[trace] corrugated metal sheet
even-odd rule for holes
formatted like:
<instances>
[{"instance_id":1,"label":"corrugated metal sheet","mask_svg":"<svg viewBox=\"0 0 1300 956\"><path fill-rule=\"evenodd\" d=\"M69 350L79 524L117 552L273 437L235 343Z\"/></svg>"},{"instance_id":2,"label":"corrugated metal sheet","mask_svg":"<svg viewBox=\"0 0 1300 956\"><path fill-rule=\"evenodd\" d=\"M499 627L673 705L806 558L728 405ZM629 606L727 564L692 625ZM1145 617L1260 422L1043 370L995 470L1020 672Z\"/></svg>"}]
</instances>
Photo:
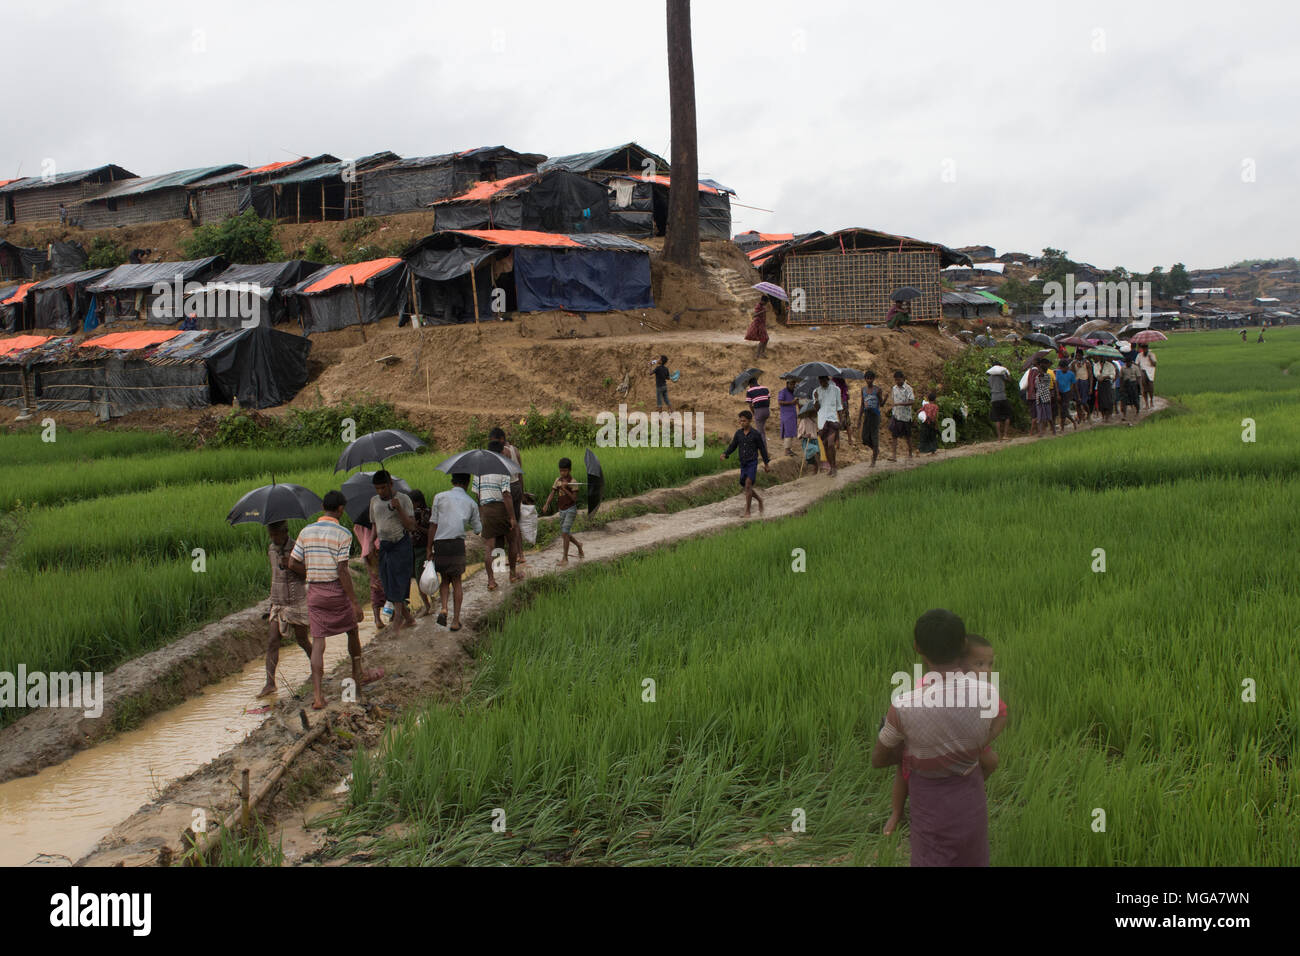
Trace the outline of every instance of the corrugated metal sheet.
<instances>
[{"instance_id":1,"label":"corrugated metal sheet","mask_svg":"<svg viewBox=\"0 0 1300 956\"><path fill-rule=\"evenodd\" d=\"M125 179L136 178L136 174L116 165L109 164L101 167L58 174L47 180L39 176L18 179L0 188L0 194L66 185L86 181L107 182Z\"/></svg>"},{"instance_id":2,"label":"corrugated metal sheet","mask_svg":"<svg viewBox=\"0 0 1300 956\"><path fill-rule=\"evenodd\" d=\"M241 170L246 168L239 164L225 164L227 165L181 170L149 177L137 178L128 182L112 186L95 197L96 200L142 195L156 190L183 187L208 178L235 170Z\"/></svg>"},{"instance_id":3,"label":"corrugated metal sheet","mask_svg":"<svg viewBox=\"0 0 1300 956\"><path fill-rule=\"evenodd\" d=\"M350 162L346 161L330 162L317 164L266 180L267 185L282 185L306 183L339 177L349 168L359 171L377 164L398 160L397 155L389 151L382 151Z\"/></svg>"}]
</instances>

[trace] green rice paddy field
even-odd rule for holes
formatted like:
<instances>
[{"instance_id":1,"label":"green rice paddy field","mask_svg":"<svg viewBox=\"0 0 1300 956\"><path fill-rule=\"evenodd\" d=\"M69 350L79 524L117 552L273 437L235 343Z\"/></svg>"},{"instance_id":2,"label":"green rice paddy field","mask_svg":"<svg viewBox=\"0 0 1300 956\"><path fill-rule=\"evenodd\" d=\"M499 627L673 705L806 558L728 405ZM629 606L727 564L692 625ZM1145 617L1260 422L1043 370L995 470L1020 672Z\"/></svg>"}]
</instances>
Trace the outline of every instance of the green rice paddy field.
<instances>
[{"instance_id":1,"label":"green rice paddy field","mask_svg":"<svg viewBox=\"0 0 1300 956\"><path fill-rule=\"evenodd\" d=\"M1178 404L1140 427L1106 429L935 465L863 485L797 519L766 523L525 586L526 612L507 607L480 646L471 696L454 707L432 706L392 728L381 753L355 759L350 807L337 823L340 856L354 849L350 837L402 822L366 850L393 863L907 863L906 830L882 837L893 772L870 769L869 752L897 670L911 670L911 625L927 607L950 607L993 643L1011 724L997 745L1003 763L988 784L993 863L1000 865L1294 865L1300 862L1300 801L1293 755L1300 725L1296 536L1300 520L1300 330L1284 329L1245 344L1231 331L1186 334L1159 346L1158 391ZM796 547L807 551L807 572L791 571ZM1105 572L1094 572L1094 549L1105 549ZM655 700L644 701L645 679L655 681ZM495 811L503 811L505 833L492 829ZM790 832L800 811L807 830Z\"/></svg>"},{"instance_id":2,"label":"green rice paddy field","mask_svg":"<svg viewBox=\"0 0 1300 956\"><path fill-rule=\"evenodd\" d=\"M258 525L227 526L225 516L242 494L271 480L303 484L322 494L349 476L332 472L342 446L275 450L185 450L166 434L56 430L54 442L44 442L38 430L0 436L0 672L14 672L20 662L30 671L104 671L267 596L269 585L265 531ZM684 482L725 467L711 445L700 458L686 459L680 449L597 449L606 474L605 498L621 497ZM523 450L526 487L544 500L561 456L573 458L581 479L582 447L546 446ZM429 496L450 487L449 477L434 469L442 455L423 453L391 460L389 469ZM205 551L205 571L195 573L192 554L197 547ZM19 716L12 708L0 712L0 726ZM305 522L290 522L294 534Z\"/></svg>"}]
</instances>

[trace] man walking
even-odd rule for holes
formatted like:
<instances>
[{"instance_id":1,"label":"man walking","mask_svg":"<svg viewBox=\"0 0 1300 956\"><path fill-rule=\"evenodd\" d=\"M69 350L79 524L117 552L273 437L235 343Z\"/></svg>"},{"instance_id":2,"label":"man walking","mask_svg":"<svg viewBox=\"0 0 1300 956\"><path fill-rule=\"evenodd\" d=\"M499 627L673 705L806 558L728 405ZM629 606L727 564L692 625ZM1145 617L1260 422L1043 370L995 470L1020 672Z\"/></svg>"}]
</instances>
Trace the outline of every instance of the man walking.
<instances>
[{"instance_id":1,"label":"man walking","mask_svg":"<svg viewBox=\"0 0 1300 956\"><path fill-rule=\"evenodd\" d=\"M1011 377L1008 369L1000 365L993 365L987 372L991 400L990 419L995 425L998 442L1007 440L1012 412L1011 404L1007 396L1007 387Z\"/></svg>"},{"instance_id":2,"label":"man walking","mask_svg":"<svg viewBox=\"0 0 1300 956\"><path fill-rule=\"evenodd\" d=\"M517 558L512 540L515 522L514 518L510 476L506 474L488 474L477 478L477 490L482 519L482 532L486 545L485 566L489 591L495 591L498 586L495 578L493 556L499 541L507 556L510 583L523 579L516 571ZM503 455L504 445L500 440L489 441L487 449L499 455Z\"/></svg>"},{"instance_id":3,"label":"man walking","mask_svg":"<svg viewBox=\"0 0 1300 956\"><path fill-rule=\"evenodd\" d=\"M268 557L272 574L266 659L267 682L258 697L268 696L276 692L275 675L278 663L280 645L283 638L293 636L310 660L312 656L307 601L307 586L301 575L289 570L288 560L292 547L285 521L276 521L267 526L269 535Z\"/></svg>"},{"instance_id":4,"label":"man walking","mask_svg":"<svg viewBox=\"0 0 1300 956\"><path fill-rule=\"evenodd\" d=\"M907 383L903 370L894 371L894 385L891 390L891 399L892 403L890 429L892 440L890 461L897 461L897 447L899 437L905 437L909 458L913 458L912 440L914 392L911 386Z\"/></svg>"},{"instance_id":5,"label":"man walking","mask_svg":"<svg viewBox=\"0 0 1300 956\"><path fill-rule=\"evenodd\" d=\"M1137 360L1137 364L1143 373L1143 377L1141 381L1141 391L1143 400L1148 411L1153 408L1154 396L1154 381L1157 363L1156 356L1150 351L1148 343L1143 342L1139 346L1140 351Z\"/></svg>"},{"instance_id":6,"label":"man walking","mask_svg":"<svg viewBox=\"0 0 1300 956\"><path fill-rule=\"evenodd\" d=\"M654 368L653 372L656 384L656 409L662 409L666 406L668 410L672 411L672 404L668 397L668 383L670 379L670 373L667 366L668 360L667 355L660 355L658 364Z\"/></svg>"},{"instance_id":7,"label":"man walking","mask_svg":"<svg viewBox=\"0 0 1300 956\"><path fill-rule=\"evenodd\" d=\"M817 409L817 421L819 432L826 454L832 478L837 472L837 447L840 417L839 413L842 406L842 397L839 387L832 382L828 376L819 376L819 386L814 392L813 398Z\"/></svg>"},{"instance_id":8,"label":"man walking","mask_svg":"<svg viewBox=\"0 0 1300 956\"><path fill-rule=\"evenodd\" d=\"M386 601L392 605L394 614L393 627L394 633L415 622L408 607L411 574L413 566L413 545L411 532L415 529L414 507L409 496L400 492L394 493L391 474L384 469L375 473L372 480L376 493L370 501L369 517L379 543L379 575L384 589Z\"/></svg>"},{"instance_id":9,"label":"man walking","mask_svg":"<svg viewBox=\"0 0 1300 956\"><path fill-rule=\"evenodd\" d=\"M305 577L308 587L307 601L312 642L311 669L314 694L313 709L320 710L326 706L323 690L323 662L326 637L341 633L347 633L354 682L357 689L384 676L383 668L363 674L358 625L364 615L357 602L348 563L353 535L339 524L346 500L341 491L331 490L323 499L324 513L318 521L305 527L298 536L288 562L289 569Z\"/></svg>"},{"instance_id":10,"label":"man walking","mask_svg":"<svg viewBox=\"0 0 1300 956\"><path fill-rule=\"evenodd\" d=\"M450 631L458 631L462 627L460 618L463 599L463 576L466 566L465 534L471 526L476 533L481 533L483 528L478 505L467 492L471 475L459 472L451 477L453 488L435 495L431 512L426 559L432 559L439 576L440 612L436 619L439 625L447 625L448 591L452 591L454 599L454 612Z\"/></svg>"}]
</instances>

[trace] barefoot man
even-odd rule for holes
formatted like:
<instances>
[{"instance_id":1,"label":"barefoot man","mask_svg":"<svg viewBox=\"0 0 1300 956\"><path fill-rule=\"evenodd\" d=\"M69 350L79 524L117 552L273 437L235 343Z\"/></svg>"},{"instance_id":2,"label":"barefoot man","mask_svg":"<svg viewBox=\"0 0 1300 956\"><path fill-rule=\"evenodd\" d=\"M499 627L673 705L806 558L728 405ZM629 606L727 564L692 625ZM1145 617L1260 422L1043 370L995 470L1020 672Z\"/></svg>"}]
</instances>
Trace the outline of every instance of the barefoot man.
<instances>
[{"instance_id":1,"label":"barefoot man","mask_svg":"<svg viewBox=\"0 0 1300 956\"><path fill-rule=\"evenodd\" d=\"M288 562L290 569L304 576L308 585L307 602L312 640L311 670L314 695L313 709L320 710L326 706L323 690L323 662L326 637L346 632L353 676L357 688L382 678L383 669L362 673L362 652L357 625L363 619L363 611L357 603L348 563L353 535L339 524L346 500L341 491L331 490L323 498L324 513L318 521L304 528L298 536Z\"/></svg>"},{"instance_id":2,"label":"barefoot man","mask_svg":"<svg viewBox=\"0 0 1300 956\"><path fill-rule=\"evenodd\" d=\"M276 692L275 674L278 665L279 651L282 639L293 635L310 660L312 648L309 636L306 581L288 568L288 560L291 547L286 521L277 521L267 526L270 539L268 554L272 576L266 660L267 683L259 693L259 697L268 696Z\"/></svg>"},{"instance_id":3,"label":"barefoot man","mask_svg":"<svg viewBox=\"0 0 1300 956\"><path fill-rule=\"evenodd\" d=\"M472 477L464 472L451 475L452 489L435 495L431 513L426 558L432 560L439 575L440 611L436 618L438 625L447 626L448 592L452 592L454 600L454 613L450 630L457 631L461 629L461 611L463 600L463 575L466 568L465 534L471 526L476 534L483 530L479 506L467 492Z\"/></svg>"},{"instance_id":4,"label":"barefoot man","mask_svg":"<svg viewBox=\"0 0 1300 956\"><path fill-rule=\"evenodd\" d=\"M720 456L720 460L726 460L733 451L738 451L738 458L740 465L740 476L739 481L745 495L745 516L751 516L751 499L757 499L760 515L763 511L763 499L753 487L757 476L757 465L761 454L764 471L769 472L769 455L764 437L761 431L754 427L752 413L748 411L741 411L738 417L739 428L734 434L729 446Z\"/></svg>"}]
</instances>

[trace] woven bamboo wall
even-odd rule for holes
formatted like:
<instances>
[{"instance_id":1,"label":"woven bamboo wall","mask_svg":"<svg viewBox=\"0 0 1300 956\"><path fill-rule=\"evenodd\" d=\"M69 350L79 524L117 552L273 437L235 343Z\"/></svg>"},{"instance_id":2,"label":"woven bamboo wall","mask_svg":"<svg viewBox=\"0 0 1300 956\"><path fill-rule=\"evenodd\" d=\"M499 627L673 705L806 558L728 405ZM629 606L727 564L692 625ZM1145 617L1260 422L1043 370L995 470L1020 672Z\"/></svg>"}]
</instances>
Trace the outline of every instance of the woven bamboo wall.
<instances>
[{"instance_id":1,"label":"woven bamboo wall","mask_svg":"<svg viewBox=\"0 0 1300 956\"><path fill-rule=\"evenodd\" d=\"M864 251L799 253L788 255L782 265L782 285L794 299L797 289L804 292L803 312L789 311L789 324L803 325L884 323L891 305L890 295L901 286L913 286L923 294L911 303L911 317L915 320L940 318L942 313L939 254L933 250L915 251Z\"/></svg>"},{"instance_id":2,"label":"woven bamboo wall","mask_svg":"<svg viewBox=\"0 0 1300 956\"><path fill-rule=\"evenodd\" d=\"M198 217L196 226L220 221L236 214L238 210L240 186L226 185L197 191L195 195Z\"/></svg>"},{"instance_id":3,"label":"woven bamboo wall","mask_svg":"<svg viewBox=\"0 0 1300 956\"><path fill-rule=\"evenodd\" d=\"M141 195L87 203L77 208L75 216L82 227L88 229L103 228L188 218L188 193L183 187L159 190ZM111 210L108 206L109 201L117 207Z\"/></svg>"}]
</instances>

